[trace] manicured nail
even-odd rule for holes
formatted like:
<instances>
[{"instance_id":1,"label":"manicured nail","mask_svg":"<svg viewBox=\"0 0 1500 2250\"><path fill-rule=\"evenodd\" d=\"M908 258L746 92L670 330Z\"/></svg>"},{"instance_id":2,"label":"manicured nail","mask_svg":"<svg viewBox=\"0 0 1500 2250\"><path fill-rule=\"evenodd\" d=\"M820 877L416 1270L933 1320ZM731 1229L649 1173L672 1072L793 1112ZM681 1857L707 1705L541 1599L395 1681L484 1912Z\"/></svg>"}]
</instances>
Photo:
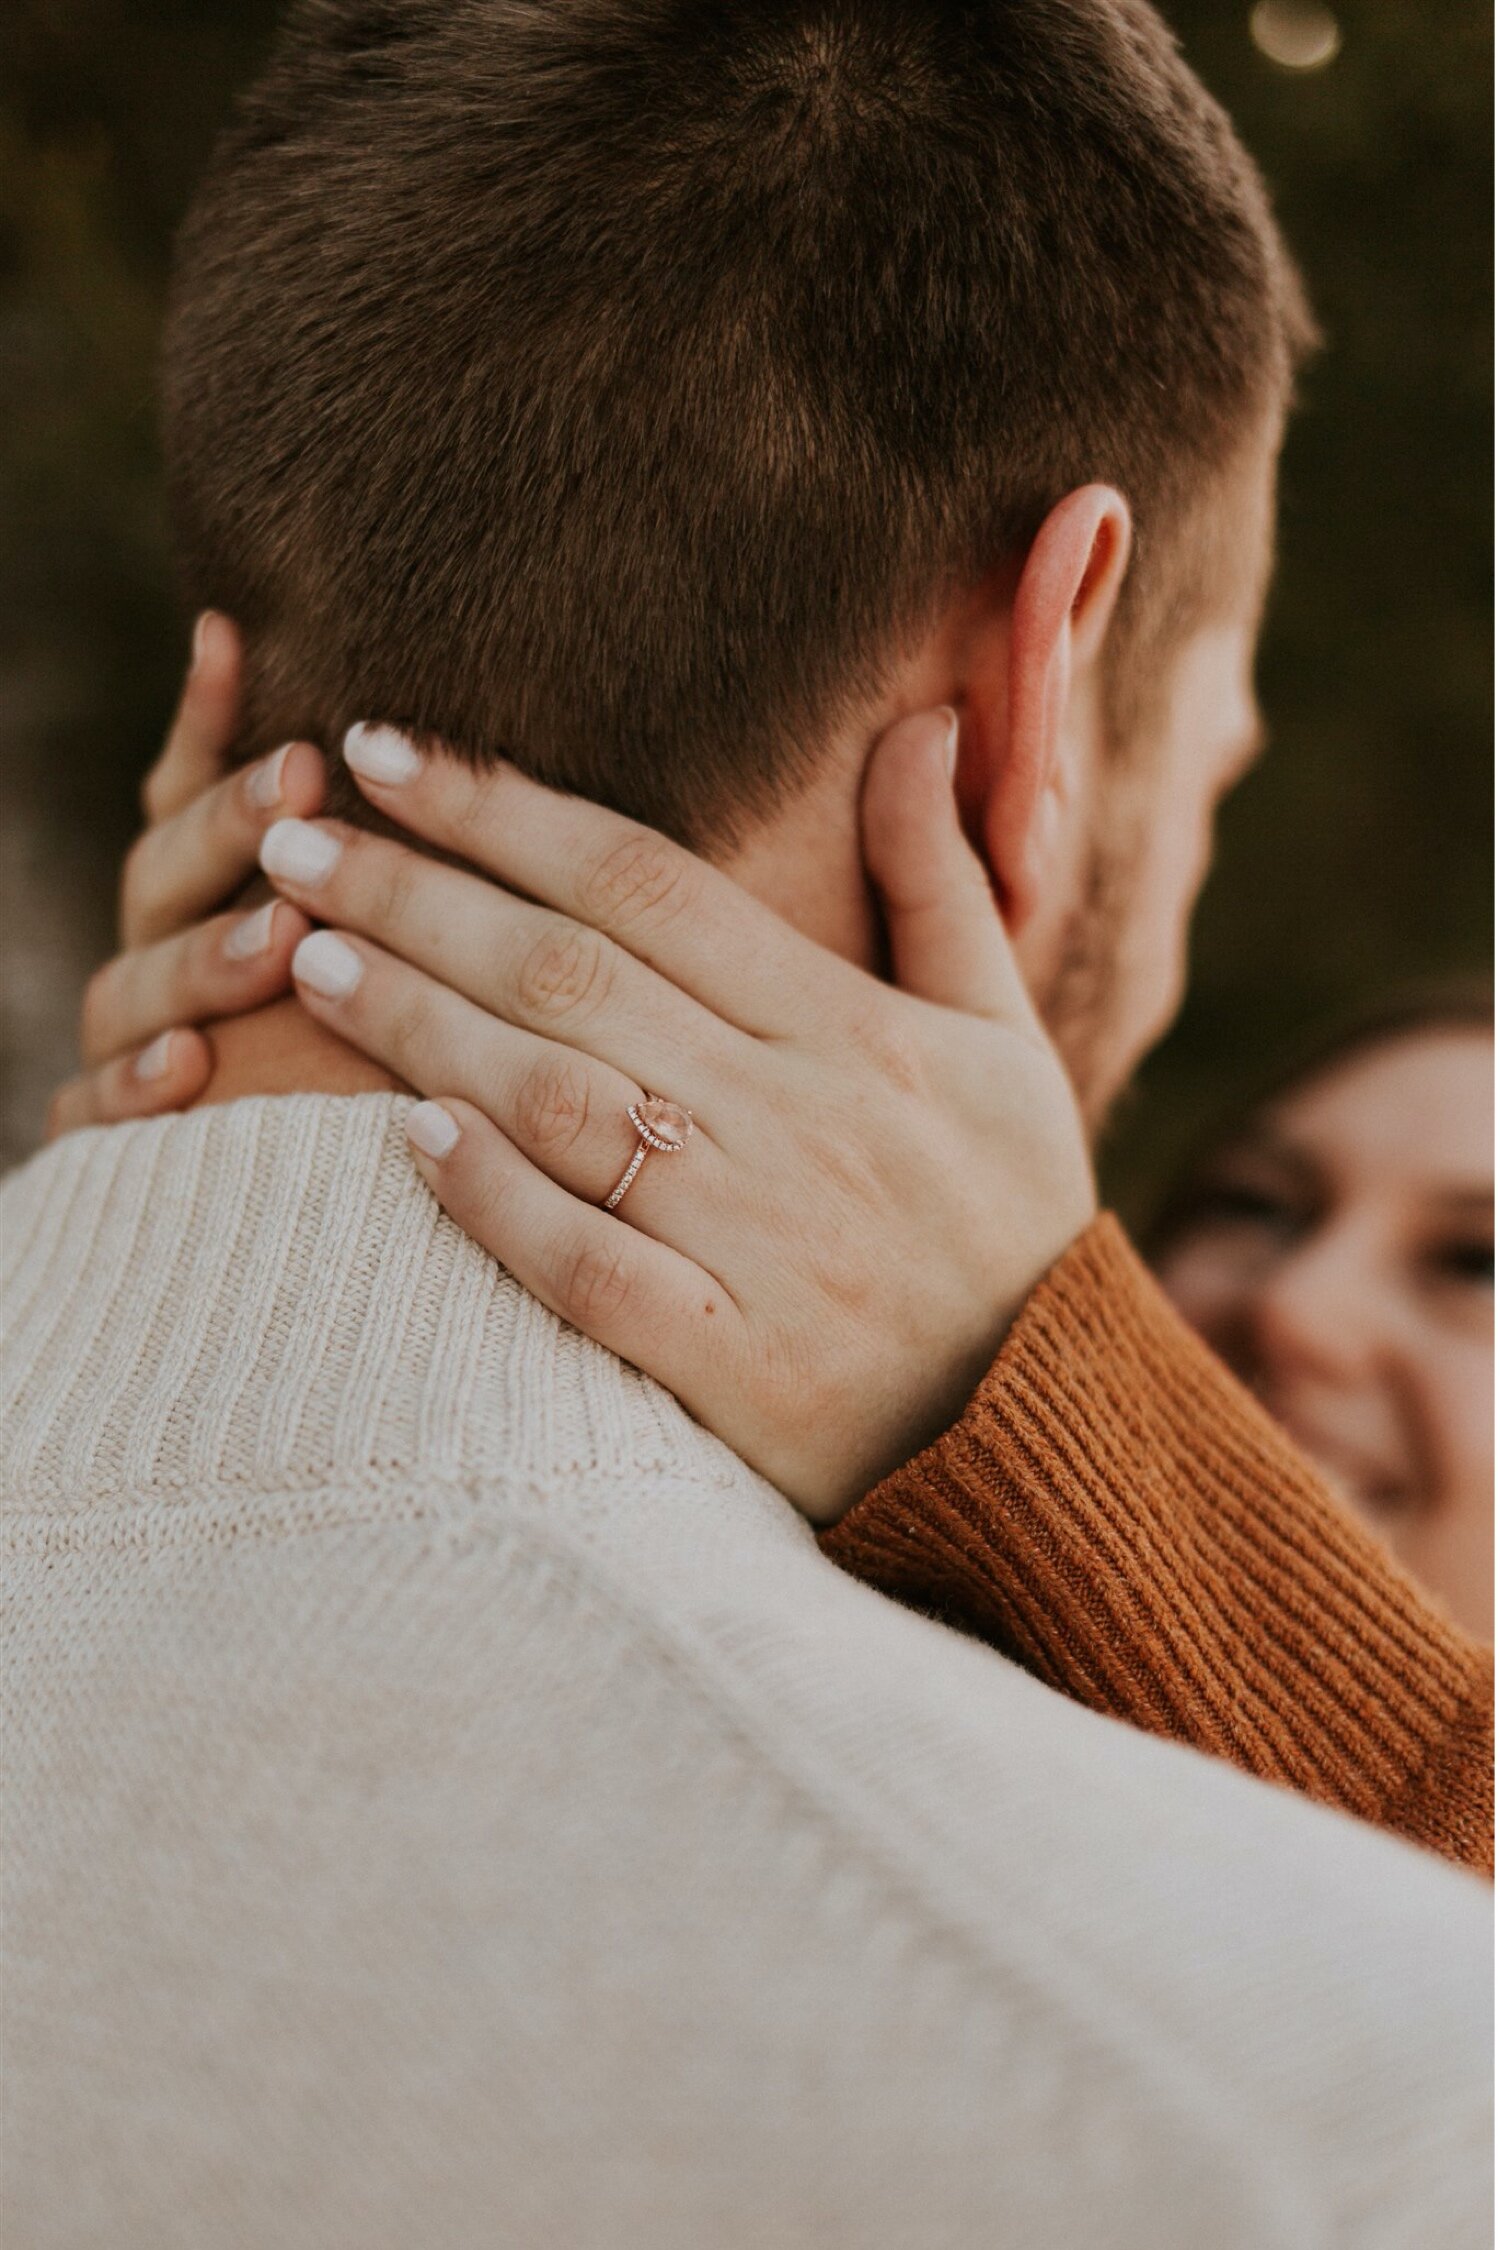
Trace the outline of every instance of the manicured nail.
<instances>
[{"instance_id":1,"label":"manicured nail","mask_svg":"<svg viewBox=\"0 0 1500 2250\"><path fill-rule=\"evenodd\" d=\"M283 769L291 747L289 742L250 767L245 776L245 794L252 807L258 810L270 810L280 803Z\"/></svg>"},{"instance_id":2,"label":"manicured nail","mask_svg":"<svg viewBox=\"0 0 1500 2250\"><path fill-rule=\"evenodd\" d=\"M360 722L350 727L343 740L343 756L350 768L362 778L380 785L397 786L410 782L422 769L422 756L408 738L395 728Z\"/></svg>"},{"instance_id":3,"label":"manicured nail","mask_svg":"<svg viewBox=\"0 0 1500 2250\"><path fill-rule=\"evenodd\" d=\"M158 1080L166 1074L170 1064L173 1032L167 1031L157 1037L134 1058L132 1068L136 1079L148 1082Z\"/></svg>"},{"instance_id":4,"label":"manicured nail","mask_svg":"<svg viewBox=\"0 0 1500 2250\"><path fill-rule=\"evenodd\" d=\"M348 998L362 979L364 965L357 953L333 931L319 930L302 940L293 955L292 969L295 980L323 997L337 1000Z\"/></svg>"},{"instance_id":5,"label":"manicured nail","mask_svg":"<svg viewBox=\"0 0 1500 2250\"><path fill-rule=\"evenodd\" d=\"M275 901L271 901L235 922L228 931L223 942L223 954L231 961L242 962L259 956L270 948L274 934Z\"/></svg>"},{"instance_id":6,"label":"manicured nail","mask_svg":"<svg viewBox=\"0 0 1500 2250\"><path fill-rule=\"evenodd\" d=\"M415 1147L430 1158L441 1160L451 1153L460 1136L460 1128L450 1114L439 1104L431 1101L421 1101L408 1114L405 1124L406 1135Z\"/></svg>"},{"instance_id":7,"label":"manicured nail","mask_svg":"<svg viewBox=\"0 0 1500 2250\"><path fill-rule=\"evenodd\" d=\"M288 818L276 822L266 832L260 844L259 863L267 874L306 888L316 888L329 877L341 856L343 847L333 835L307 821Z\"/></svg>"}]
</instances>

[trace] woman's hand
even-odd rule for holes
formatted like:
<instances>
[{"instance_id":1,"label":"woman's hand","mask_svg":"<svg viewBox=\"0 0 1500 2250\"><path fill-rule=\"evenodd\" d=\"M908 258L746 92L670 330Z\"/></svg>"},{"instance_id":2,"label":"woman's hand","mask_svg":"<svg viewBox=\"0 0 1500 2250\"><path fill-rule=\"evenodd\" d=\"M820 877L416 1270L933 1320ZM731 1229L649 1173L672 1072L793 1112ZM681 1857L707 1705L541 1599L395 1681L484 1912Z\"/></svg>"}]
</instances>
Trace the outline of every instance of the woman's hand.
<instances>
[{"instance_id":1,"label":"woman's hand","mask_svg":"<svg viewBox=\"0 0 1500 2250\"><path fill-rule=\"evenodd\" d=\"M902 721L875 752L863 805L867 864L885 905L897 990L805 940L726 877L636 823L503 770L478 774L381 729L353 729L346 755L367 796L387 816L500 880L507 889L337 822L281 821L265 835L261 864L292 904L328 925L301 944L292 966L305 1007L425 1096L408 1126L418 1166L451 1217L556 1312L656 1378L822 1525L958 1415L1027 1293L1093 1214L1092 1177L1072 1090L1023 990L983 868L962 836L951 788L952 714ZM651 1153L614 1216L601 1209L638 1145L626 1109L647 1091L687 1107L694 1129L681 1153Z\"/></svg>"},{"instance_id":2,"label":"woman's hand","mask_svg":"<svg viewBox=\"0 0 1500 2250\"><path fill-rule=\"evenodd\" d=\"M77 1127L184 1108L203 1090L212 1066L211 1050L195 1025L253 1009L291 989L291 955L311 925L297 909L271 898L251 912L218 913L257 873L257 853L265 829L282 817L315 813L323 801L324 768L311 743L289 743L256 765L225 779L224 765L238 719L242 646L230 620L207 612L198 620L190 671L162 754L143 786L146 827L126 860L121 897L121 952L96 973L85 992L80 1039L86 1072L57 1091L48 1116L49 1138Z\"/></svg>"},{"instance_id":3,"label":"woman's hand","mask_svg":"<svg viewBox=\"0 0 1500 2250\"><path fill-rule=\"evenodd\" d=\"M501 876L553 912L331 823L311 830L344 846L322 883L279 879L291 902L193 924L242 889L267 829L322 802L323 764L310 744L293 745L247 775L221 776L236 717L240 644L226 619L200 624L193 669L164 756L145 787L149 827L128 866L121 921L127 949L90 986L84 1048L94 1068L56 1098L51 1129L184 1107L203 1088L211 1056L193 1025L259 1005L284 991L309 910L347 923L365 973L345 998L314 990L323 938L302 957L304 1004L444 1106L414 1113L419 1134L459 1133L447 1154L417 1159L448 1211L557 1309L654 1375L822 1522L958 1412L1027 1290L1092 1214L1092 1187L1072 1093L1019 985L983 871L960 835L948 785L944 720L906 721L873 760L865 805L866 851L888 915L898 992L807 943L726 880L648 832L506 773L480 780L447 760L420 761L407 783L372 780L365 734L366 792L387 814ZM614 1218L598 1210L637 1143L624 1109L647 1087L694 1109L696 1129L683 1156L651 1155Z\"/></svg>"}]
</instances>

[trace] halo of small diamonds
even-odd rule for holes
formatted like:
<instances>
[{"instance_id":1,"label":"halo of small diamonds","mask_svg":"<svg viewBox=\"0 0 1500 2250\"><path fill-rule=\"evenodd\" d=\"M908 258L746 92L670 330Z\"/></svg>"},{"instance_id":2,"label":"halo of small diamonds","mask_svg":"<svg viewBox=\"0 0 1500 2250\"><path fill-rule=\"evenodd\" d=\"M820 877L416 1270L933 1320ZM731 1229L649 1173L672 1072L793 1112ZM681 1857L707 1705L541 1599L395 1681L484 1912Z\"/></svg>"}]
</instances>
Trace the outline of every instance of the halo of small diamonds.
<instances>
[{"instance_id":1,"label":"halo of small diamonds","mask_svg":"<svg viewBox=\"0 0 1500 2250\"><path fill-rule=\"evenodd\" d=\"M628 1105L627 1114L638 1135L638 1145L624 1174L601 1207L608 1212L614 1211L632 1184L651 1151L669 1154L680 1153L693 1129L691 1112L679 1105L659 1097L643 1095L639 1102Z\"/></svg>"}]
</instances>

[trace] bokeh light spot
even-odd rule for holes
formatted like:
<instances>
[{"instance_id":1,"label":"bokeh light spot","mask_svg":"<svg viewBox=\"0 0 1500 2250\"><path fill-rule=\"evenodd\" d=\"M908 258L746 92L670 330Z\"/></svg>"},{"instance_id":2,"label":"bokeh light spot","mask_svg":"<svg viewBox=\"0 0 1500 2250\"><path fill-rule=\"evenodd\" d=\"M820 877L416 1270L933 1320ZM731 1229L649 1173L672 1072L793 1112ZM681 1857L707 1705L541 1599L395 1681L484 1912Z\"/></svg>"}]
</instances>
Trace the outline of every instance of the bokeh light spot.
<instances>
[{"instance_id":1,"label":"bokeh light spot","mask_svg":"<svg viewBox=\"0 0 1500 2250\"><path fill-rule=\"evenodd\" d=\"M1250 14L1249 29L1254 44L1274 63L1292 71L1307 71L1325 67L1338 54L1342 41L1340 25L1331 11L1316 0L1258 0Z\"/></svg>"}]
</instances>

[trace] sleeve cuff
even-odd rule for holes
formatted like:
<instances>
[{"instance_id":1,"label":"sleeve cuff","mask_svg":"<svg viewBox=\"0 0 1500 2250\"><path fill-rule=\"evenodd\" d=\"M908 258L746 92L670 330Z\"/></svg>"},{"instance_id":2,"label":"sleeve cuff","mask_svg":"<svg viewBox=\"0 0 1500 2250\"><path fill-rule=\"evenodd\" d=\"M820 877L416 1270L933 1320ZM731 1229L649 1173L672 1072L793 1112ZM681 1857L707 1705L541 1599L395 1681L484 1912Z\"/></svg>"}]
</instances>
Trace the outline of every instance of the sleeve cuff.
<instances>
[{"instance_id":1,"label":"sleeve cuff","mask_svg":"<svg viewBox=\"0 0 1500 2250\"><path fill-rule=\"evenodd\" d=\"M1071 1696L1407 1832L1434 1817L1416 1777L1443 1770L1443 1750L1482 1694L1485 1653L1448 1623L1176 1314L1110 1214L1099 1217L1036 1287L965 1414L931 1446L865 1497L821 1542L832 1560L893 1595L983 1637Z\"/></svg>"}]
</instances>

